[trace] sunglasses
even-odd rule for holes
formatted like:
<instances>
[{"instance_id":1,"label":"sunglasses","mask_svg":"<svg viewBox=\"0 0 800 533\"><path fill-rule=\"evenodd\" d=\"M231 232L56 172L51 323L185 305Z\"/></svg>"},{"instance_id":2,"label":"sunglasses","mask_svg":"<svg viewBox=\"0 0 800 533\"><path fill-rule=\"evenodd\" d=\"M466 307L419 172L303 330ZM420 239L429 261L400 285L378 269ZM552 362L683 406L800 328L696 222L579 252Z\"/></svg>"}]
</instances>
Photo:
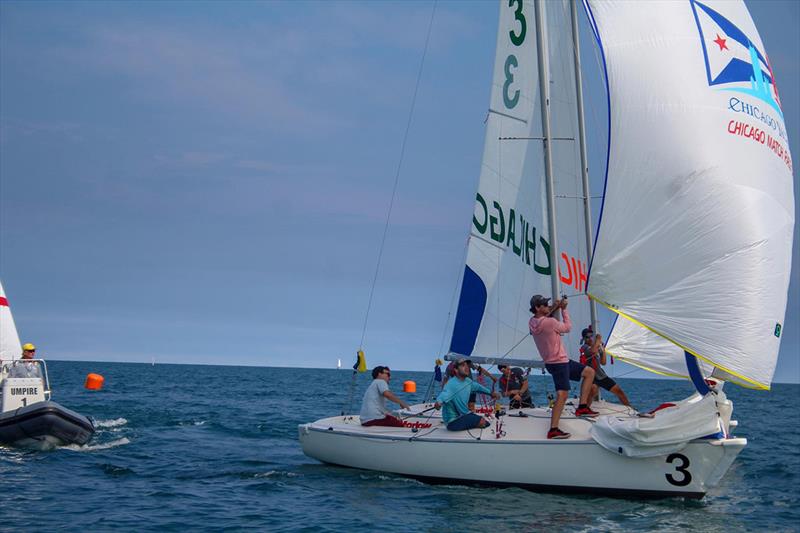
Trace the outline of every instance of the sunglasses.
<instances>
[{"instance_id":1,"label":"sunglasses","mask_svg":"<svg viewBox=\"0 0 800 533\"><path fill-rule=\"evenodd\" d=\"M385 370L383 371L387 376L391 376L391 372L389 370Z\"/></svg>"},{"instance_id":2,"label":"sunglasses","mask_svg":"<svg viewBox=\"0 0 800 533\"><path fill-rule=\"evenodd\" d=\"M24 350L24 352L34 353L37 350L33 349L35 350Z\"/></svg>"}]
</instances>

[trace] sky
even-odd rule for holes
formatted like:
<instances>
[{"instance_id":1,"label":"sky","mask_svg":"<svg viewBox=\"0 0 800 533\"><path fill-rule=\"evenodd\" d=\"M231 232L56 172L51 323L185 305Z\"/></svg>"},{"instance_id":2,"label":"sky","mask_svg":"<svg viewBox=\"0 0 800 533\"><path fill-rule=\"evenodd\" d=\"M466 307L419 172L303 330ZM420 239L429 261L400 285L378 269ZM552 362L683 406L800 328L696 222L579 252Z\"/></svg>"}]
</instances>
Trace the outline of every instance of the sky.
<instances>
[{"instance_id":1,"label":"sky","mask_svg":"<svg viewBox=\"0 0 800 533\"><path fill-rule=\"evenodd\" d=\"M4 2L0 2L0 274L23 342L34 342L48 359L321 367L351 364L361 339L367 304L432 6L432 2ZM498 18L496 2L442 2L437 5L364 341L368 364L427 370L449 344L449 320L471 218L483 146ZM747 2L776 73L793 154L799 154L800 120L800 3L789 1ZM586 20L581 19L592 195L601 195L605 148L605 93ZM798 275L798 235L795 230L792 282L776 381L800 382L800 293ZM607 329L610 317L603 315L600 329Z\"/></svg>"}]
</instances>

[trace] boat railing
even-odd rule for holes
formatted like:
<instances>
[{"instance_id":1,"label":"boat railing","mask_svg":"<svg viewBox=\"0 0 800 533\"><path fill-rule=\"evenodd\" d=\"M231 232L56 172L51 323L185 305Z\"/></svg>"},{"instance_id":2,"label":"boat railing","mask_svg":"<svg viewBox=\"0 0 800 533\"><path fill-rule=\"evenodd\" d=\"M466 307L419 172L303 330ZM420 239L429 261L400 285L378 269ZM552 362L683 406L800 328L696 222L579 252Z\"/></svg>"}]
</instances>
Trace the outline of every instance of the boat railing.
<instances>
[{"instance_id":1,"label":"boat railing","mask_svg":"<svg viewBox=\"0 0 800 533\"><path fill-rule=\"evenodd\" d=\"M42 359L17 359L12 361L6 361L0 360L0 384L6 378L8 377L13 367L19 364L27 364L34 363L41 369L40 376L44 384L44 395L46 400L51 400L51 392L48 373L46 363L46 361Z\"/></svg>"}]
</instances>

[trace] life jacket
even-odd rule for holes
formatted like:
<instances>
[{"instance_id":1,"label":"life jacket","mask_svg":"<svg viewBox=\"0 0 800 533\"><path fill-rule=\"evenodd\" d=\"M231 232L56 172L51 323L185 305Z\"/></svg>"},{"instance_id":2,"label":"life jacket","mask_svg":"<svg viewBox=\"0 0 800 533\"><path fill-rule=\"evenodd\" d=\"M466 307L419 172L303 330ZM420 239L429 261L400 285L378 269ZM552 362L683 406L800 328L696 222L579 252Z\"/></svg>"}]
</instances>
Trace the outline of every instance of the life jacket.
<instances>
[{"instance_id":1,"label":"life jacket","mask_svg":"<svg viewBox=\"0 0 800 533\"><path fill-rule=\"evenodd\" d=\"M597 370L598 364L598 357L592 357L588 349L587 345L582 345L580 348L580 356L579 360L580 364L585 366L589 366L595 370Z\"/></svg>"}]
</instances>

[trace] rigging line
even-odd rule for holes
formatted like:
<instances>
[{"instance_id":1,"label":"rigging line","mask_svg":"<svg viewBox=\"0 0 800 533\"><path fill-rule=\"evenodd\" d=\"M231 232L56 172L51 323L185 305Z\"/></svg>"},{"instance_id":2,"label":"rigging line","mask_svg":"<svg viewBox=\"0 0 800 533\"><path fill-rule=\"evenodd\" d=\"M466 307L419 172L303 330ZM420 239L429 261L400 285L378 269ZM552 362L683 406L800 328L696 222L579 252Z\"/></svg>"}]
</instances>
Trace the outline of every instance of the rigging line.
<instances>
[{"instance_id":1,"label":"rigging line","mask_svg":"<svg viewBox=\"0 0 800 533\"><path fill-rule=\"evenodd\" d=\"M362 335L359 347L363 349L369 315L379 272L389 226L390 219L396 197L400 174L409 132L412 121L422 73L429 45L433 22L437 4L437 0L434 0L422 55L418 71L409 114L401 146L400 156L397 166L392 193L380 246L374 275L371 287L362 331Z\"/></svg>"}]
</instances>

